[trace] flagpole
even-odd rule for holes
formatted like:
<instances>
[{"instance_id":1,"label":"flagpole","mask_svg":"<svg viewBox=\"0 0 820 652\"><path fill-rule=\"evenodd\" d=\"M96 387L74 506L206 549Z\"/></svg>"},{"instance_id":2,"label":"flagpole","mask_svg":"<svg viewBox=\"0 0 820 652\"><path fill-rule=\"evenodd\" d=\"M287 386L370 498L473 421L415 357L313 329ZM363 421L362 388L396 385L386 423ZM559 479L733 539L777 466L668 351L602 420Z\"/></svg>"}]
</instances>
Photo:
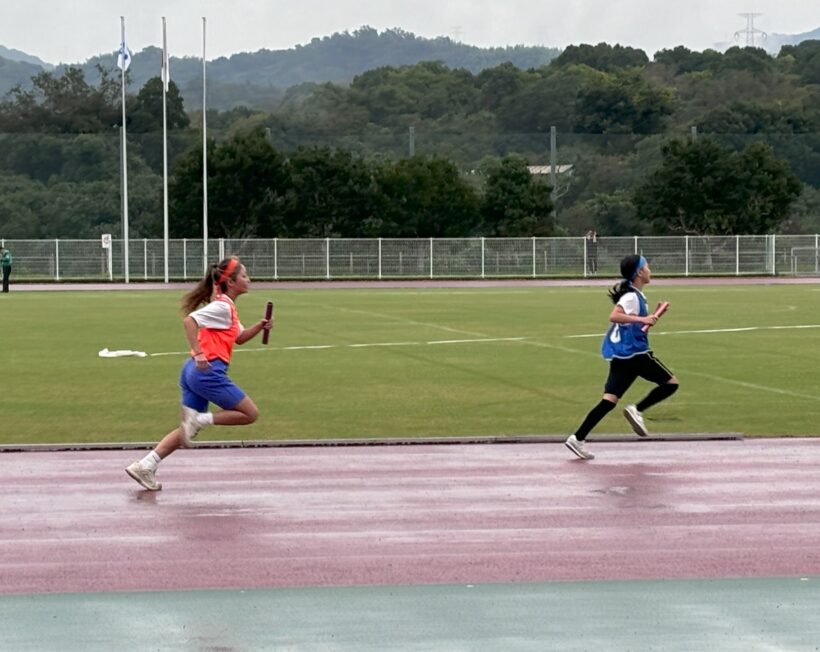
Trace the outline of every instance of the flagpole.
<instances>
[{"instance_id":1,"label":"flagpole","mask_svg":"<svg viewBox=\"0 0 820 652\"><path fill-rule=\"evenodd\" d=\"M202 121L203 143L203 261L204 271L207 271L208 263L208 201L207 178L207 131L206 108L206 17L202 17L203 31L203 38L202 75L203 79L202 100Z\"/></svg>"},{"instance_id":2,"label":"flagpole","mask_svg":"<svg viewBox=\"0 0 820 652\"><path fill-rule=\"evenodd\" d=\"M121 67L121 92L122 114L121 142L122 160L122 200L124 263L124 275L125 283L129 283L129 236L128 213L128 192L127 169L126 112L125 75L127 64ZM128 55L125 37L125 21L124 16L121 16L121 49L125 49L125 54L126 60Z\"/></svg>"},{"instance_id":3,"label":"flagpole","mask_svg":"<svg viewBox=\"0 0 820 652\"><path fill-rule=\"evenodd\" d=\"M167 285L169 281L169 225L168 202L168 171L167 148L167 105L166 98L169 80L169 61L166 37L166 19L162 16L162 84L163 88L162 97L163 120L163 235L164 271L164 281Z\"/></svg>"}]
</instances>

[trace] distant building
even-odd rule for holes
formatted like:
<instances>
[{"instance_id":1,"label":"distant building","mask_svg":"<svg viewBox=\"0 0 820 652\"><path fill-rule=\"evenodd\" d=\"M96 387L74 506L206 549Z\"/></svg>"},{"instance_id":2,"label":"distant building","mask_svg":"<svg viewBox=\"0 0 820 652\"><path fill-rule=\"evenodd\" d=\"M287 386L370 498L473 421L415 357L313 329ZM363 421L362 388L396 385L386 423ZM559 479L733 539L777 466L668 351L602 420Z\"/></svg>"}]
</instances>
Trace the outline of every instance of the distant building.
<instances>
[{"instance_id":1,"label":"distant building","mask_svg":"<svg viewBox=\"0 0 820 652\"><path fill-rule=\"evenodd\" d=\"M530 165L526 167L532 175L541 176L550 175L552 171L552 166L548 165ZM556 174L570 174L573 168L573 164L557 164L555 170Z\"/></svg>"}]
</instances>

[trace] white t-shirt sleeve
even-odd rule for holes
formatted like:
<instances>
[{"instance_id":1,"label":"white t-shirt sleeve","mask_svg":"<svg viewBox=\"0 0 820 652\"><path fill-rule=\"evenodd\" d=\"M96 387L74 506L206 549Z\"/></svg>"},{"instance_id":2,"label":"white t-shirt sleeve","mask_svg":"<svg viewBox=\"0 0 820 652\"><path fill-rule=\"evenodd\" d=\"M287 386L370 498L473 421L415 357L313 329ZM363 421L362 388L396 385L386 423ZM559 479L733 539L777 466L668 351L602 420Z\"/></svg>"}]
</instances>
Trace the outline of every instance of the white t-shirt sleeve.
<instances>
[{"instance_id":1,"label":"white t-shirt sleeve","mask_svg":"<svg viewBox=\"0 0 820 652\"><path fill-rule=\"evenodd\" d=\"M230 328L232 324L232 316L230 306L224 301L213 301L207 305L189 314L194 319L200 328L206 328L218 330L226 330Z\"/></svg>"},{"instance_id":2,"label":"white t-shirt sleeve","mask_svg":"<svg viewBox=\"0 0 820 652\"><path fill-rule=\"evenodd\" d=\"M627 315L639 315L640 305L637 294L634 292L628 292L619 299L618 304Z\"/></svg>"}]
</instances>

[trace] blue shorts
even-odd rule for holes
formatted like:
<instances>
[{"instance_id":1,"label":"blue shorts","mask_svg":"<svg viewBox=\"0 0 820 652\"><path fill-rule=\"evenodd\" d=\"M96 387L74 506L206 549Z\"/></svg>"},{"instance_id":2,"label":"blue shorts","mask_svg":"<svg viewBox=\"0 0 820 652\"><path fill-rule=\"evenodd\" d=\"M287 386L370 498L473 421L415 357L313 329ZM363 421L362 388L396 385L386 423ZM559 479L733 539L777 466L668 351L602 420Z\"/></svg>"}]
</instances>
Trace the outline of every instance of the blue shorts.
<instances>
[{"instance_id":1,"label":"blue shorts","mask_svg":"<svg viewBox=\"0 0 820 652\"><path fill-rule=\"evenodd\" d=\"M227 374L228 366L224 361L217 359L210 361L210 370L198 370L193 359L189 358L184 365L181 372L179 383L182 395L182 404L199 412L206 412L209 402L213 403L223 409L232 409L246 396L245 392L235 385Z\"/></svg>"}]
</instances>

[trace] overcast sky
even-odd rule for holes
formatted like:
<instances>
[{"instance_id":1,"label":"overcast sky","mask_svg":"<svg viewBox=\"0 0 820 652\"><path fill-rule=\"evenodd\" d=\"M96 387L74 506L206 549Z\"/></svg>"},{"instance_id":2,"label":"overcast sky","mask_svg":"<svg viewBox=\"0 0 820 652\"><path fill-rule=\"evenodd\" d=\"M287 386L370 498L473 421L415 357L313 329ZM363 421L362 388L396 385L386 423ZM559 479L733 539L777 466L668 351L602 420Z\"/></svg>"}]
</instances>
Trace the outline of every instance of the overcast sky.
<instances>
[{"instance_id":1,"label":"overcast sky","mask_svg":"<svg viewBox=\"0 0 820 652\"><path fill-rule=\"evenodd\" d=\"M207 59L263 49L286 49L335 32L353 31L365 24L381 30L398 27L422 37L448 36L463 42L484 47L521 44L563 47L570 44L607 42L640 47L651 57L657 50L682 44L697 51L733 39L734 32L745 29L745 20L738 13L760 12L754 27L770 33L803 33L820 27L820 0L573 0L366 0L296 0L292 2L257 0L2 0L0 7L0 45L24 51L51 63L80 63L95 55L114 51L118 47L121 15L126 17L126 38L130 49L136 52L149 45L161 46L161 16L167 19L168 45L171 56L202 55L202 16L207 17Z\"/></svg>"}]
</instances>

